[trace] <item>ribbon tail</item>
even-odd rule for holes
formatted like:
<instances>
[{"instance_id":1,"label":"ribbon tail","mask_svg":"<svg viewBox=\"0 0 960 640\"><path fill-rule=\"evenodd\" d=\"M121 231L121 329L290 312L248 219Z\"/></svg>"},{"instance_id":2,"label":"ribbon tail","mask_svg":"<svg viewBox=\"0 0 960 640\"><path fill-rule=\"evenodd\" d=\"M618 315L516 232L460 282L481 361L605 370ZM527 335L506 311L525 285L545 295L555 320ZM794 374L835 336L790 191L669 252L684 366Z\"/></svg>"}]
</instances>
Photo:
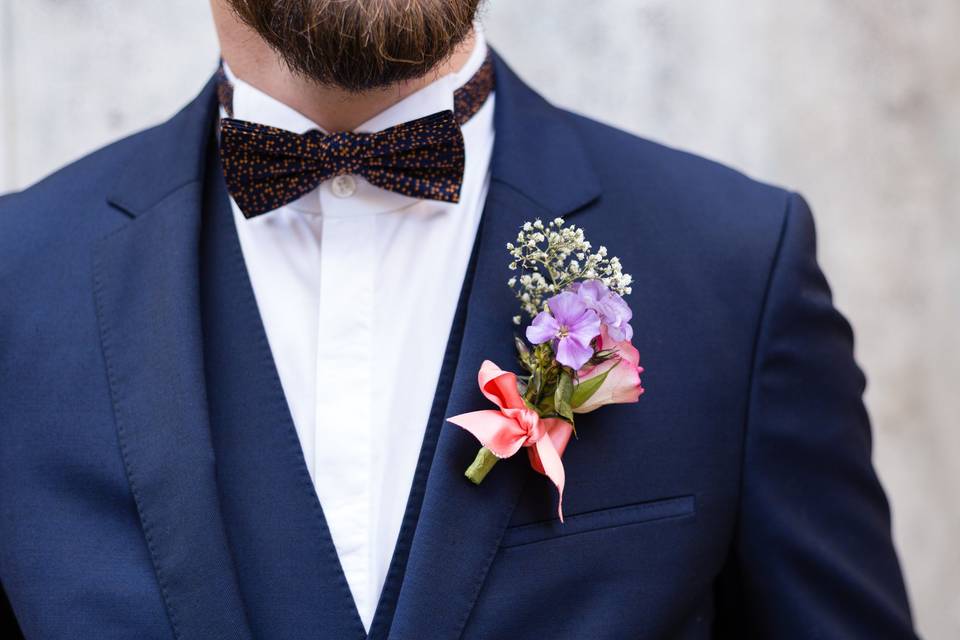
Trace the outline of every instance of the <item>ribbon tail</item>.
<instances>
[{"instance_id":1,"label":"ribbon tail","mask_svg":"<svg viewBox=\"0 0 960 640\"><path fill-rule=\"evenodd\" d=\"M461 414L448 418L448 421L464 429L470 433L499 458L507 458L517 453L524 443L524 434L519 431L519 426L516 421L495 410L483 410Z\"/></svg>"},{"instance_id":2,"label":"ribbon tail","mask_svg":"<svg viewBox=\"0 0 960 640\"><path fill-rule=\"evenodd\" d=\"M543 421L546 426L548 436L557 452L559 456L563 455L566 447L573 433L573 428L571 424L565 420L552 418ZM539 473L547 475L541 463L535 446L528 449L532 467Z\"/></svg>"},{"instance_id":3,"label":"ribbon tail","mask_svg":"<svg viewBox=\"0 0 960 640\"><path fill-rule=\"evenodd\" d=\"M544 437L537 441L535 446L539 461L545 475L551 480L558 490L558 503L557 510L560 521L563 522L562 502L565 479L565 474L560 455L556 448L552 439L548 437Z\"/></svg>"}]
</instances>

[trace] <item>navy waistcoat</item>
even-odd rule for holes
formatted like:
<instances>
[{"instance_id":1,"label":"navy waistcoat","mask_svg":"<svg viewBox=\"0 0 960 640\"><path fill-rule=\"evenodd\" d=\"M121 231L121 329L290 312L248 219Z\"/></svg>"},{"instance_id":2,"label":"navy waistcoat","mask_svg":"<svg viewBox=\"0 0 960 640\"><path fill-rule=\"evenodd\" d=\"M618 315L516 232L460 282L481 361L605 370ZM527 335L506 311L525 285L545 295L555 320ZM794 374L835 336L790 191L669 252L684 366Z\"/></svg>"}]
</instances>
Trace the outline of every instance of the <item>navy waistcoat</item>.
<instances>
[{"instance_id":1,"label":"navy waistcoat","mask_svg":"<svg viewBox=\"0 0 960 640\"><path fill-rule=\"evenodd\" d=\"M200 247L200 289L206 386L219 496L231 552L251 630L256 638L308 639L367 638L343 572L327 523L310 477L259 314L215 153L211 153L206 181ZM388 574L368 637L385 638L390 628L422 499L424 486L446 407L464 323L465 300L476 259L471 258L447 346L405 515Z\"/></svg>"}]
</instances>

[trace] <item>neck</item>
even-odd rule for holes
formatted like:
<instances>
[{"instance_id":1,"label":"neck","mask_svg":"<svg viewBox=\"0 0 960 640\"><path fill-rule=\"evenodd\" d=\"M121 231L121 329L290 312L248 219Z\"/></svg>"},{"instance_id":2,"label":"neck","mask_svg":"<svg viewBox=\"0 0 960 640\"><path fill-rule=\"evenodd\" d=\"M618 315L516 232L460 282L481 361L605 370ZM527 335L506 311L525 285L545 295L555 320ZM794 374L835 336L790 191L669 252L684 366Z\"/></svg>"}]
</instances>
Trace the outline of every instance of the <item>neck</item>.
<instances>
[{"instance_id":1,"label":"neck","mask_svg":"<svg viewBox=\"0 0 960 640\"><path fill-rule=\"evenodd\" d=\"M302 114L328 132L350 131L411 94L430 84L438 78L458 70L466 63L475 44L475 37L472 32L449 58L425 76L396 84L386 88L362 92L351 92L335 87L318 84L292 72L269 45L241 21L222 2L212 2L213 16L221 47L221 56L238 78Z\"/></svg>"}]
</instances>

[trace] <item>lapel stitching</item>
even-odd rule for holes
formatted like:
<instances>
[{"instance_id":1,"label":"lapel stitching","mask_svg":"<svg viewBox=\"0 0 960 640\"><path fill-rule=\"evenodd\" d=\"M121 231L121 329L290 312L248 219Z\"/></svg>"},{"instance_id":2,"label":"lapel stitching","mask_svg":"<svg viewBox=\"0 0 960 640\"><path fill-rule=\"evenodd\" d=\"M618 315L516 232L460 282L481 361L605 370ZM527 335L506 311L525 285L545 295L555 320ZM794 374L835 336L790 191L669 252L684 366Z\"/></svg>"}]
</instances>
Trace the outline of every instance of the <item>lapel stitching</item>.
<instances>
[{"instance_id":1,"label":"lapel stitching","mask_svg":"<svg viewBox=\"0 0 960 640\"><path fill-rule=\"evenodd\" d=\"M199 312L198 251L203 171L194 160L204 156L210 127L206 92L166 125L142 135L123 169L117 191L107 201L133 218L97 241L92 251L92 291L119 450L146 546L174 638L251 638L220 513L203 375L202 339Z\"/></svg>"},{"instance_id":2,"label":"lapel stitching","mask_svg":"<svg viewBox=\"0 0 960 640\"><path fill-rule=\"evenodd\" d=\"M306 464L301 445L292 418L286 422L286 440L289 447L289 459L296 460L297 474L301 489L310 495L311 510L321 534L318 541L332 566L337 567L336 575L339 591L344 597L341 603L343 615L351 620L359 639L367 637L354 599L348 583L328 525ZM274 388L282 390L282 385L275 366L272 352L265 331L259 330L256 338L260 361L270 363L269 372ZM243 279L245 287L250 287L248 272L239 241L236 237L232 243L232 251L236 269ZM251 294L248 299L252 304L244 305L252 326L262 327L262 320L251 288ZM290 410L283 392L272 395L275 413L289 415Z\"/></svg>"},{"instance_id":3,"label":"lapel stitching","mask_svg":"<svg viewBox=\"0 0 960 640\"><path fill-rule=\"evenodd\" d=\"M166 576L153 537L153 525L138 487L137 476L130 459L127 435L121 407L121 386L115 374L113 352L111 347L112 329L103 307L103 265L100 253L97 250L94 254L94 294L97 319L100 327L100 340L107 373L114 419L118 435L118 440L124 467L144 533L148 550L158 581L171 627L176 638L182 638L178 623L175 605L171 601ZM127 224L103 238L102 242L107 241L127 231Z\"/></svg>"}]
</instances>

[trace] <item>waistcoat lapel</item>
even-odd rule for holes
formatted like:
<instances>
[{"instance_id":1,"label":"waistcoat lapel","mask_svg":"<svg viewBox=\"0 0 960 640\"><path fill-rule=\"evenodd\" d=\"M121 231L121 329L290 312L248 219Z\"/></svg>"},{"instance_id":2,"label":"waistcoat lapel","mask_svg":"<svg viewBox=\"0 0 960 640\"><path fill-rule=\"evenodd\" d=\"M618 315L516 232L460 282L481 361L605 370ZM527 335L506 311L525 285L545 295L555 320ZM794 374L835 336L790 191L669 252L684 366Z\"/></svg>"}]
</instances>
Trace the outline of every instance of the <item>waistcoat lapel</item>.
<instances>
[{"instance_id":1,"label":"waistcoat lapel","mask_svg":"<svg viewBox=\"0 0 960 640\"><path fill-rule=\"evenodd\" d=\"M213 87L209 85L197 100L167 124L148 134L119 182L111 202L134 218L98 244L94 253L94 293L121 454L173 632L176 638L250 638L220 513L204 388L198 290L198 248L202 185L202 161L210 133Z\"/></svg>"},{"instance_id":2,"label":"waistcoat lapel","mask_svg":"<svg viewBox=\"0 0 960 640\"><path fill-rule=\"evenodd\" d=\"M514 240L520 224L535 217L548 218L572 213L590 203L599 193L597 179L565 114L553 108L523 84L501 60L496 58L496 83L495 145L492 163L492 178L477 246L476 266L467 302L463 336L445 417L491 407L477 387L477 373L483 360L488 358L506 369L515 369L512 316L517 313L516 302L506 283L511 274L505 244ZM396 640L425 638L452 639L460 636L525 482L540 482L544 500L557 499L548 480L531 471L525 454L500 462L479 488L462 476L480 446L472 436L450 424L443 424L424 489L424 497L389 638Z\"/></svg>"},{"instance_id":3,"label":"waistcoat lapel","mask_svg":"<svg viewBox=\"0 0 960 640\"><path fill-rule=\"evenodd\" d=\"M217 459L217 475L225 521L253 633L261 638L357 638L365 635L303 457L259 315L218 168L211 165L212 186L207 198L201 248L201 291L206 374L213 444ZM391 625L435 447L443 422L462 338L466 306L477 255L476 247L470 260L448 341L403 522L369 633L371 639L386 638Z\"/></svg>"},{"instance_id":4,"label":"waistcoat lapel","mask_svg":"<svg viewBox=\"0 0 960 640\"><path fill-rule=\"evenodd\" d=\"M423 503L424 491L432 465L438 440L443 427L463 339L467 305L475 278L479 246L485 224L481 222L462 285L452 325L448 337L439 377L403 519L391 561L369 634L370 640L380 640L387 637L395 616L398 597L405 578L410 551Z\"/></svg>"},{"instance_id":5,"label":"waistcoat lapel","mask_svg":"<svg viewBox=\"0 0 960 640\"><path fill-rule=\"evenodd\" d=\"M311 480L276 369L247 272L219 165L212 159L201 252L201 289L205 361L213 443L217 458L217 476L226 527L254 637L265 638L341 640L366 636Z\"/></svg>"}]
</instances>

